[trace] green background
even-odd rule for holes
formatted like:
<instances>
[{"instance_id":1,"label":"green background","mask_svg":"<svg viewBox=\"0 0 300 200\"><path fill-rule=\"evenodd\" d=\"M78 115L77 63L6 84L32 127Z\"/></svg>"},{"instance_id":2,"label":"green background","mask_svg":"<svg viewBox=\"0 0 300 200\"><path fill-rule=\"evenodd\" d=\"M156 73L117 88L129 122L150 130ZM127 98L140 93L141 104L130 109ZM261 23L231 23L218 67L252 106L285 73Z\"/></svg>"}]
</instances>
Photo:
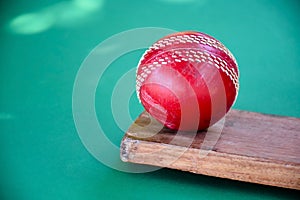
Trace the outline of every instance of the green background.
<instances>
[{"instance_id":1,"label":"green background","mask_svg":"<svg viewBox=\"0 0 300 200\"><path fill-rule=\"evenodd\" d=\"M1 0L0 7L1 20L0 89L0 199L128 199L288 199L296 199L297 191L197 175L169 169L162 169L151 173L137 174L119 172L104 165L89 154L78 137L72 114L72 90L77 71L84 59L95 46L112 35L129 29L141 27L161 27L179 30L196 30L210 34L224 43L234 54L239 64L240 72L240 92L234 108L245 110L289 116L300 117L300 3L295 0L252 0L244 1L184 0L122 1L95 0L59 1L52 0L34 1L13 0L6 3ZM118 146L124 133L116 124L112 116L110 104L113 86L121 76L136 65L143 51L136 51L123 56L111 65L101 81L102 86L96 93L96 105L98 117L108 138ZM143 109L133 94L128 107L131 115L134 119Z\"/></svg>"}]
</instances>

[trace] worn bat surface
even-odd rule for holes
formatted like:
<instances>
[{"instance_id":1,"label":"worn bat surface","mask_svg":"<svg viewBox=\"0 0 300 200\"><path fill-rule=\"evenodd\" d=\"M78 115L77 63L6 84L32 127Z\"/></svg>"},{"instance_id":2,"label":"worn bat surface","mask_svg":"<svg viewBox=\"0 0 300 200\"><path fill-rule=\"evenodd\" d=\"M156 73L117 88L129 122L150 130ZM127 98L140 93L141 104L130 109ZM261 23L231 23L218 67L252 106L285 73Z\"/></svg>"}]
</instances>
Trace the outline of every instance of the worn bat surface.
<instances>
[{"instance_id":1,"label":"worn bat surface","mask_svg":"<svg viewBox=\"0 0 300 200\"><path fill-rule=\"evenodd\" d=\"M208 129L207 131L195 132L177 132L164 127L150 116L147 112L143 112L131 126L128 130L123 139L121 145L121 159L126 162L136 163L171 168L201 174L255 183L295 189L300 189L300 119L296 118L277 116L237 110L231 110L224 119Z\"/></svg>"}]
</instances>

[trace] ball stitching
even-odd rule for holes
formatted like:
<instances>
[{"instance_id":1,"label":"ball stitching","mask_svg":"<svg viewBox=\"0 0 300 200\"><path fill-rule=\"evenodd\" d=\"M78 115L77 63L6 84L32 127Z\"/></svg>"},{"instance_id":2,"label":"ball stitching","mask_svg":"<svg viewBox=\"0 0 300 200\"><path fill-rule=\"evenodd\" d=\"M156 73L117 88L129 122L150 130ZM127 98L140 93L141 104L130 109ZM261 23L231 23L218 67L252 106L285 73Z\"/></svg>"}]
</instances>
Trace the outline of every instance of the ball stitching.
<instances>
[{"instance_id":1,"label":"ball stitching","mask_svg":"<svg viewBox=\"0 0 300 200\"><path fill-rule=\"evenodd\" d=\"M230 78L234 85L236 89L236 95L237 95L239 88L238 76L234 69L229 67L226 61L209 53L205 51L203 52L198 50L188 49L181 49L179 50L168 50L173 53L171 56L175 62L179 62L186 61L202 63L200 62L206 62L214 66L218 69L220 69ZM236 60L231 53L224 45L217 41L213 39L201 36L202 35L196 35L190 34L192 35L184 35L172 36L169 38L165 38L155 43L147 50L145 52L139 62L138 67L144 59L147 54L154 49L155 50L169 46L174 44L187 43L185 42L192 43L200 43L206 45L211 46L220 50L228 55L234 62L237 66ZM148 76L155 70L163 65L168 65L166 64L173 62L166 55L164 58L160 58L159 60L141 68L141 74L137 75L136 84L136 90L139 101L140 88Z\"/></svg>"}]
</instances>

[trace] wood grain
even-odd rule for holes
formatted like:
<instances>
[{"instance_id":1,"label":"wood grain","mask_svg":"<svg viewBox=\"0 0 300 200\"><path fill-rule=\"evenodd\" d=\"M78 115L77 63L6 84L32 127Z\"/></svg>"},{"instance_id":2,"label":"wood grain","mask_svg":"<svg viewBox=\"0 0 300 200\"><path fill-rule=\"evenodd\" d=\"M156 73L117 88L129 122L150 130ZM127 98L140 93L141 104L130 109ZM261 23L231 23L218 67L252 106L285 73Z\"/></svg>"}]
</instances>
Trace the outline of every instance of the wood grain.
<instances>
[{"instance_id":1,"label":"wood grain","mask_svg":"<svg viewBox=\"0 0 300 200\"><path fill-rule=\"evenodd\" d=\"M300 190L300 119L296 118L277 116L237 110L231 110L224 119L205 131L195 132L179 132L168 129L164 127L150 116L147 112L143 112L128 130L123 139L121 145L121 160L128 162L151 165L176 169L195 173L249 182L281 187Z\"/></svg>"}]
</instances>

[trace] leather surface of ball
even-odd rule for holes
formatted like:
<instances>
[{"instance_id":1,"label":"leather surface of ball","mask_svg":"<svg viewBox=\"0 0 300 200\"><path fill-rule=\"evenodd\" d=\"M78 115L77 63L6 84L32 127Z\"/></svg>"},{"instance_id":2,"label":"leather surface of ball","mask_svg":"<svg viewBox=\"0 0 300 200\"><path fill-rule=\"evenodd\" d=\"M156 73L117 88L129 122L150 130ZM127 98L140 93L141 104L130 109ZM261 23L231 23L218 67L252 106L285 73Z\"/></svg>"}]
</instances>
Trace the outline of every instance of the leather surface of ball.
<instances>
[{"instance_id":1,"label":"leather surface of ball","mask_svg":"<svg viewBox=\"0 0 300 200\"><path fill-rule=\"evenodd\" d=\"M136 80L136 89L138 97L147 112L160 122L170 129L189 131L206 129L221 119L229 110L233 104L237 96L239 87L239 75L237 62L229 50L220 42L207 34L191 31L186 31L169 35L155 42L143 55L138 65Z\"/></svg>"}]
</instances>

